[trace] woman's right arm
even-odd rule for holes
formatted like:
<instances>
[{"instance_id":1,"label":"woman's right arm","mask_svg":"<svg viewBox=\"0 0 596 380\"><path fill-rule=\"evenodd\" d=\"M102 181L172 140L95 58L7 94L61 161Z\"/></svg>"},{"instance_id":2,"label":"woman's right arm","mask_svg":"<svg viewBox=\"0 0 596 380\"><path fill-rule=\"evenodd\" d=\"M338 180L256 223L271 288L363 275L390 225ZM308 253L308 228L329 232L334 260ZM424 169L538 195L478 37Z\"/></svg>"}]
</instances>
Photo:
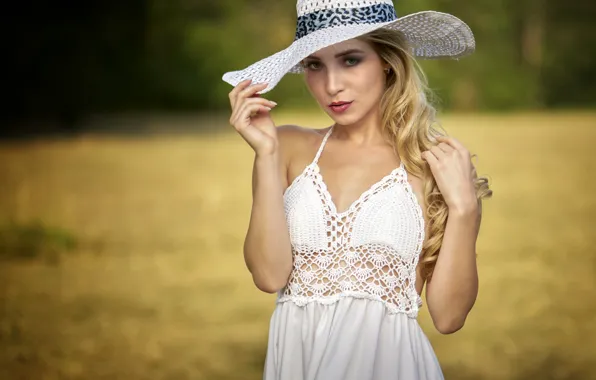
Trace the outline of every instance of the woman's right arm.
<instances>
[{"instance_id":1,"label":"woman's right arm","mask_svg":"<svg viewBox=\"0 0 596 380\"><path fill-rule=\"evenodd\" d=\"M292 268L292 257L290 239L285 217L283 198L283 192L286 186L285 164L280 151L271 155L255 156L253 171L253 200L250 221L244 245L244 256L247 267L252 274L255 285L261 290L268 293L273 293L281 289L286 284Z\"/></svg>"},{"instance_id":2,"label":"woman's right arm","mask_svg":"<svg viewBox=\"0 0 596 380\"><path fill-rule=\"evenodd\" d=\"M255 285L261 290L268 293L275 293L286 285L292 268L292 257L290 239L285 217L283 193L287 185L286 169L287 165L287 154L283 148L288 144L281 144L277 130L268 112L275 104L254 94L264 88L264 83L250 86L248 81L240 83L230 94L233 113L230 122L255 151L252 181L252 194L253 200L250 221L244 244L244 256L247 268L251 272Z\"/></svg>"}]
</instances>

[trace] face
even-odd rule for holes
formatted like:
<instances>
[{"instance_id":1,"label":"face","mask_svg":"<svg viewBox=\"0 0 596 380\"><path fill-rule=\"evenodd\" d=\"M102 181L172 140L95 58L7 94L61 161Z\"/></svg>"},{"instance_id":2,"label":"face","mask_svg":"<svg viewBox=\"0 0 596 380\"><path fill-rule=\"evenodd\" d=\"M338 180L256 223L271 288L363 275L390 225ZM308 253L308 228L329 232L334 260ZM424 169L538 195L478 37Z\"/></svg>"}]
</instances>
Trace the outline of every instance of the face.
<instances>
[{"instance_id":1,"label":"face","mask_svg":"<svg viewBox=\"0 0 596 380\"><path fill-rule=\"evenodd\" d=\"M320 105L335 122L341 125L350 125L378 115L380 100L385 89L385 76L384 68L388 67L368 43L356 39L352 39L325 48L318 51L303 60L305 78L310 91Z\"/></svg>"}]
</instances>

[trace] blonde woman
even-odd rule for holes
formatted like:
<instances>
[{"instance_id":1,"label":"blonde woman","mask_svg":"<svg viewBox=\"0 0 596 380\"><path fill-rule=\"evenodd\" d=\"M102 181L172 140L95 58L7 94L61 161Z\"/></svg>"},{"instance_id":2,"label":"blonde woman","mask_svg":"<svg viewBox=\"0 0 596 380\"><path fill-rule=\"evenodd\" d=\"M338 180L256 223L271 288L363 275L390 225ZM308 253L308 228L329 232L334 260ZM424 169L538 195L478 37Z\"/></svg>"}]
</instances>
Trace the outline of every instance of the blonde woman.
<instances>
[{"instance_id":1,"label":"blonde woman","mask_svg":"<svg viewBox=\"0 0 596 380\"><path fill-rule=\"evenodd\" d=\"M416 319L422 303L420 295L425 285L428 310L437 330L447 335L461 329L476 299L478 287L475 247L481 220L481 199L492 196L485 178L477 178L469 151L456 139L434 130L435 110L426 97L429 91L414 58L462 57L474 51L474 38L468 26L452 15L429 11L398 18L390 0L345 1L333 0L302 0L297 3L298 17L296 37L291 46L240 71L226 73L223 79L235 87L230 93L232 113L230 122L255 152L252 213L244 247L245 262L258 289L277 294L277 304L271 319L264 376L266 380L387 380L443 379L442 372L434 351ZM311 94L334 122L329 128L314 130L292 125L276 126L269 113L277 104L260 96L273 88L287 72L302 73Z\"/></svg>"}]
</instances>

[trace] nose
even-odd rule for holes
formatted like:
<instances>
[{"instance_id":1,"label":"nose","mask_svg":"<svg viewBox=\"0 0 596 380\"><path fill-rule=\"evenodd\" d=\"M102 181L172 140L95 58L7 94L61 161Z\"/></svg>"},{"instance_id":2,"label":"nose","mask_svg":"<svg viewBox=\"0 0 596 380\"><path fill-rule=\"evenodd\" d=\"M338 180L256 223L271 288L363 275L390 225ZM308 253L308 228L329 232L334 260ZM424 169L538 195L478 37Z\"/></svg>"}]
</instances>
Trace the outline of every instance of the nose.
<instances>
[{"instance_id":1,"label":"nose","mask_svg":"<svg viewBox=\"0 0 596 380\"><path fill-rule=\"evenodd\" d=\"M343 84L341 72L335 68L329 67L326 71L326 90L329 96L333 97L343 90Z\"/></svg>"}]
</instances>

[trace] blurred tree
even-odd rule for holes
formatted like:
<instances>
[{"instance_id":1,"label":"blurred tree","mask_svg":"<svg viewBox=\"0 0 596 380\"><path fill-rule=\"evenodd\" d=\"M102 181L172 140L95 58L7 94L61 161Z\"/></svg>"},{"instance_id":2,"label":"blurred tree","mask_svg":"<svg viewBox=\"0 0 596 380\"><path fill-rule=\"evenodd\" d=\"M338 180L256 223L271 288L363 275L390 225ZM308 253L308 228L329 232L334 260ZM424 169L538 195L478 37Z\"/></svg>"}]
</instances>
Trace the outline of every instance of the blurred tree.
<instances>
[{"instance_id":1,"label":"blurred tree","mask_svg":"<svg viewBox=\"0 0 596 380\"><path fill-rule=\"evenodd\" d=\"M11 92L7 100L7 112L2 113L3 134L20 134L17 125L34 122L71 129L88 113L119 110L140 105L138 86L142 83L143 43L145 19L143 1L111 2L97 0L82 2L32 2L11 4L11 15L6 21L7 32L2 34L4 51L8 65L7 87Z\"/></svg>"},{"instance_id":2,"label":"blurred tree","mask_svg":"<svg viewBox=\"0 0 596 380\"><path fill-rule=\"evenodd\" d=\"M544 67L541 83L543 90L544 106L549 107L577 107L596 106L596 41L596 1L566 1L544 0L546 4Z\"/></svg>"},{"instance_id":3,"label":"blurred tree","mask_svg":"<svg viewBox=\"0 0 596 380\"><path fill-rule=\"evenodd\" d=\"M11 92L3 116L4 134L14 132L17 124L25 125L36 120L72 128L87 115L99 112L158 109L216 110L228 108L227 95L231 87L220 79L224 72L239 69L290 45L294 37L296 14L296 0L137 0L122 2L91 0L77 3L67 1L14 3L2 37L5 55L8 59L8 87ZM472 110L596 106L596 50L591 48L596 42L596 2L541 0L477 0L473 3L442 0L421 0L396 3L399 15L430 9L452 13L467 22L475 33L477 49L474 55L461 60L420 61L445 109ZM300 76L287 76L270 95L277 100L297 106L314 104Z\"/></svg>"}]
</instances>

